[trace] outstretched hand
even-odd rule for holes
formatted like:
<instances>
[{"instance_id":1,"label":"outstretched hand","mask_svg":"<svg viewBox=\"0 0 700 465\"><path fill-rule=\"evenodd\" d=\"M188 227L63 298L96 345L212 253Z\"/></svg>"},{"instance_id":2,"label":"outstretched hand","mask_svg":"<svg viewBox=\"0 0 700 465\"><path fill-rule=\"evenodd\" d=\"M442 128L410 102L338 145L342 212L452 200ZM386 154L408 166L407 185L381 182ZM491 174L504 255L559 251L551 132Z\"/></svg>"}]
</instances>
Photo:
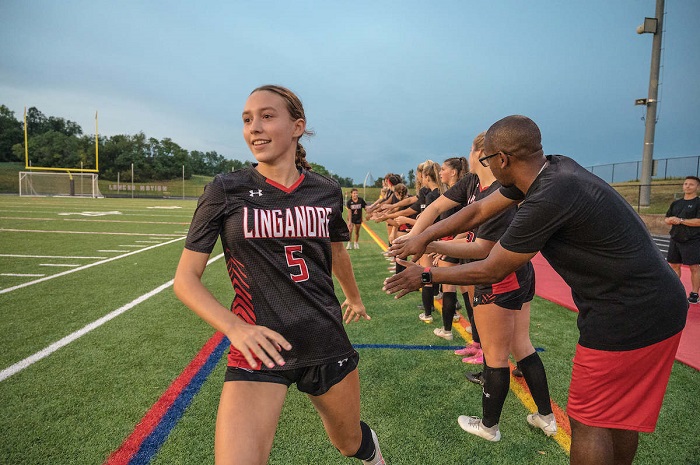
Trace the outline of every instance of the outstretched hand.
<instances>
[{"instance_id":1,"label":"outstretched hand","mask_svg":"<svg viewBox=\"0 0 700 465\"><path fill-rule=\"evenodd\" d=\"M276 365L284 367L285 361L280 353L283 350L289 350L293 347L282 335L266 327L246 323L242 323L235 326L227 335L232 345L242 353L249 365L253 368L257 368L257 363L256 356L267 368L272 368Z\"/></svg>"},{"instance_id":2,"label":"outstretched hand","mask_svg":"<svg viewBox=\"0 0 700 465\"><path fill-rule=\"evenodd\" d=\"M361 303L350 303L349 300L345 300L341 305L341 309L345 309L343 316L344 322L347 324L354 321L355 322L359 321L362 318L367 320L371 320L371 318L366 312L365 306Z\"/></svg>"},{"instance_id":3,"label":"outstretched hand","mask_svg":"<svg viewBox=\"0 0 700 465\"><path fill-rule=\"evenodd\" d=\"M388 256L401 258L405 259L412 255L412 262L417 262L420 257L425 253L426 244L420 237L420 235L413 236L410 234L395 238L387 253Z\"/></svg>"},{"instance_id":4,"label":"outstretched hand","mask_svg":"<svg viewBox=\"0 0 700 465\"><path fill-rule=\"evenodd\" d=\"M413 262L399 259L395 261L400 265L406 267L403 271L385 279L384 284L382 289L388 294L396 294L395 298L398 299L411 292L417 290L422 287L421 275L423 271L423 267Z\"/></svg>"}]
</instances>

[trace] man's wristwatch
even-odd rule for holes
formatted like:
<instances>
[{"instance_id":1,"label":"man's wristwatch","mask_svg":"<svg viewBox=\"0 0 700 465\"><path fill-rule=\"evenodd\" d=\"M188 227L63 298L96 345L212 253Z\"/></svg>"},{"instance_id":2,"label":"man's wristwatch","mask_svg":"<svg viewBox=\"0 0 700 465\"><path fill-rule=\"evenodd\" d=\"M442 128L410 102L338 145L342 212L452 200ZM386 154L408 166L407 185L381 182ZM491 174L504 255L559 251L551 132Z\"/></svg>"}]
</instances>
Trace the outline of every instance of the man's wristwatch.
<instances>
[{"instance_id":1,"label":"man's wristwatch","mask_svg":"<svg viewBox=\"0 0 700 465\"><path fill-rule=\"evenodd\" d=\"M430 270L430 267L425 267L423 272L421 275L421 283L424 284L431 284L432 282L432 274Z\"/></svg>"}]
</instances>

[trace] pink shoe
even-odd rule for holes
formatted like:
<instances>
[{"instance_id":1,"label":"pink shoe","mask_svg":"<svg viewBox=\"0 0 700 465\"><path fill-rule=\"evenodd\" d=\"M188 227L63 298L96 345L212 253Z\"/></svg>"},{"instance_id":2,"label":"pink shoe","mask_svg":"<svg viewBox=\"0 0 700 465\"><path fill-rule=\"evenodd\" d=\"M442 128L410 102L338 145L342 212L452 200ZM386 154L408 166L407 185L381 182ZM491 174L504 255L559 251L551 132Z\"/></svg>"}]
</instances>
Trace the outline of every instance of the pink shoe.
<instances>
[{"instance_id":1,"label":"pink shoe","mask_svg":"<svg viewBox=\"0 0 700 465\"><path fill-rule=\"evenodd\" d=\"M483 352L480 348L477 353L474 355L470 357L466 357L462 359L462 362L470 364L483 364L484 361L483 356Z\"/></svg>"},{"instance_id":2,"label":"pink shoe","mask_svg":"<svg viewBox=\"0 0 700 465\"><path fill-rule=\"evenodd\" d=\"M478 343L473 342L466 345L465 348L456 350L454 351L455 355L466 356L472 356L476 354L481 348L479 343Z\"/></svg>"}]
</instances>

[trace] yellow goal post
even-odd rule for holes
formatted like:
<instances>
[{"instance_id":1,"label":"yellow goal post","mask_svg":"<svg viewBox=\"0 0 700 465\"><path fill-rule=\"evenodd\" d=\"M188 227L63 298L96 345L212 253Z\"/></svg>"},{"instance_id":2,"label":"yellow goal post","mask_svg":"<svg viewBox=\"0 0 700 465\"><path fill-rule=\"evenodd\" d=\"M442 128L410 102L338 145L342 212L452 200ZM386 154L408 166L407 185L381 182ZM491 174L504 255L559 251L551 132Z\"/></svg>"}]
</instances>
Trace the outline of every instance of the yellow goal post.
<instances>
[{"instance_id":1,"label":"yellow goal post","mask_svg":"<svg viewBox=\"0 0 700 465\"><path fill-rule=\"evenodd\" d=\"M68 173L69 177L71 172L76 173L99 173L99 148L98 125L98 111L95 112L95 168L59 167L50 167L32 166L29 159L27 126L27 110L25 106L24 111L24 137L25 159L25 170L36 171L51 171Z\"/></svg>"}]
</instances>

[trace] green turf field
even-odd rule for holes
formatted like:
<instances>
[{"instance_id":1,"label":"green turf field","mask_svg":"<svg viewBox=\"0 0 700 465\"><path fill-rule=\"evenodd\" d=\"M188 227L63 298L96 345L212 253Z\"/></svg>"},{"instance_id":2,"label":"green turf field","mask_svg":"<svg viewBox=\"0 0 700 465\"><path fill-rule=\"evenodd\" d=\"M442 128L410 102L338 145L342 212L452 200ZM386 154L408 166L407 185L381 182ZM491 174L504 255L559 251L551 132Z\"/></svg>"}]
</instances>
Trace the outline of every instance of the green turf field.
<instances>
[{"instance_id":1,"label":"green turf field","mask_svg":"<svg viewBox=\"0 0 700 465\"><path fill-rule=\"evenodd\" d=\"M169 287L196 202L158 199L23 198L0 195L0 422L0 464L101 464L117 448L214 332L178 301ZM461 431L455 419L461 414L480 415L480 388L463 379L467 367L449 350L417 350L361 348L362 418L377 431L385 458L389 464L567 464L568 456L557 442L528 427L524 419L528 411L513 394L508 397L500 424L503 440L492 444ZM458 346L460 341L447 342L432 335L434 326L418 322L418 293L397 301L381 292L381 284L388 271L379 247L363 230L359 250L350 251L363 298L372 319L347 326L353 344ZM697 413L700 409L700 373L676 362L656 433L642 436L636 464L700 464ZM225 361L223 357L150 462L158 464L213 464L213 428ZM327 441L321 423L307 399L291 387L270 458L270 464L326 464L359 463L342 457ZM553 400L565 408L573 351L577 336L574 313L536 297L532 310L532 338L546 366ZM228 305L233 295L222 259L212 263L202 279ZM368 224L386 241L384 225ZM46 357L18 365L45 349ZM64 338L81 330L80 336L66 343ZM52 344L63 340L61 347L52 352Z\"/></svg>"}]
</instances>

